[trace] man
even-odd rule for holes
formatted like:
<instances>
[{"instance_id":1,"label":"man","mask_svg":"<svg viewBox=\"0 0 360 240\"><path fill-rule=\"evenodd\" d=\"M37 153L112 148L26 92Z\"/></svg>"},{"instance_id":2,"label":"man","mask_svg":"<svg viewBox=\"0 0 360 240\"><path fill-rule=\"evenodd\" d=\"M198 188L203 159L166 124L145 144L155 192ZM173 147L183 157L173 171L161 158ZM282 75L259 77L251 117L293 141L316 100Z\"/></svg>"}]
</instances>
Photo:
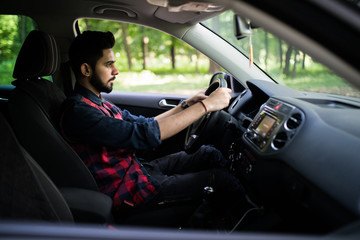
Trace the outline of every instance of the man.
<instances>
[{"instance_id":1,"label":"man","mask_svg":"<svg viewBox=\"0 0 360 240\"><path fill-rule=\"evenodd\" d=\"M202 147L196 153L189 155L183 152L164 157L147 163L141 162L135 155L136 150L150 149L158 146L164 140L178 133L207 113L228 107L231 89L219 88L207 97L202 91L185 101L189 107L185 109L181 104L168 111L153 118L132 115L127 110L121 110L113 104L101 97L101 92L111 93L115 77L119 73L115 65L115 57L112 49L115 42L113 34L109 32L101 32L87 31L76 37L70 48L69 53L70 62L77 79L74 94L65 101L64 108L60 124L63 135L82 159L93 175L99 187L100 191L112 197L114 210L118 211L125 208L135 208L143 206L153 206L163 202L187 199L202 199L203 187L212 186L218 194L231 194L243 197L243 188L237 179L228 173L225 167L226 161L219 151L210 147Z\"/></svg>"}]
</instances>

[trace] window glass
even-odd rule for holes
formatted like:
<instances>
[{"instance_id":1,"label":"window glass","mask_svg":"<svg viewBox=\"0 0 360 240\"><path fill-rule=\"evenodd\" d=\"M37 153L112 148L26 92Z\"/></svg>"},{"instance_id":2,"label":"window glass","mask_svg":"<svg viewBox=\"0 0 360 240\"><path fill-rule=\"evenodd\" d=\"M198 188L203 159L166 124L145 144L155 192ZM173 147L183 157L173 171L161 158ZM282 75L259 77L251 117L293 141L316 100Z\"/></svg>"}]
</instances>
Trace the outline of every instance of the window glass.
<instances>
[{"instance_id":1,"label":"window glass","mask_svg":"<svg viewBox=\"0 0 360 240\"><path fill-rule=\"evenodd\" d=\"M13 71L17 56L23 43L29 32L35 29L35 23L31 18L19 15L0 15L0 85L10 85L13 80L14 80L12 76Z\"/></svg>"},{"instance_id":2,"label":"window glass","mask_svg":"<svg viewBox=\"0 0 360 240\"><path fill-rule=\"evenodd\" d=\"M360 97L360 92L354 87L348 83L325 66L318 62L310 56L290 45L283 40L266 31L261 28L255 28L251 29L251 36L245 37L238 41L234 34L234 15L232 11L225 12L201 23L230 43L250 59L250 52L252 52L252 60L258 66L278 83L298 90L305 91L328 93L342 95Z\"/></svg>"},{"instance_id":3,"label":"window glass","mask_svg":"<svg viewBox=\"0 0 360 240\"><path fill-rule=\"evenodd\" d=\"M116 57L116 66L120 72L114 84L114 90L138 92L153 92L183 94L192 94L207 86L208 86L212 73L220 69L205 56L187 44L167 34L150 28L133 24L122 23L118 22L93 19L79 19L79 25L81 32L86 30L109 31L113 33L116 39L115 45L113 49Z\"/></svg>"}]
</instances>

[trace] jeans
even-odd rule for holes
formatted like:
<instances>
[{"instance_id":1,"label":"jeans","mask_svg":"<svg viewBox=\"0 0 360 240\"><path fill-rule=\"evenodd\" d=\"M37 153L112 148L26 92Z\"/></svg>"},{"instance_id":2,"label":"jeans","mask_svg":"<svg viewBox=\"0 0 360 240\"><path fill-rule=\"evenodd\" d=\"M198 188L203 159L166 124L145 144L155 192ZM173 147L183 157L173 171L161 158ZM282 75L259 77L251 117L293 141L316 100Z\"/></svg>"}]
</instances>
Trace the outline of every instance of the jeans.
<instances>
[{"instance_id":1,"label":"jeans","mask_svg":"<svg viewBox=\"0 0 360 240\"><path fill-rule=\"evenodd\" d=\"M204 188L208 186L212 187L214 190L214 195L218 196L219 198L233 196L242 196L244 193L243 187L237 178L232 175L225 167L227 162L219 150L209 146L202 146L198 151L192 154L188 154L184 152L175 153L152 161L144 164L145 167L152 176L161 184L162 188L157 197L151 201L151 204L157 204L160 202L169 202L186 199L201 200L204 196Z\"/></svg>"},{"instance_id":2,"label":"jeans","mask_svg":"<svg viewBox=\"0 0 360 240\"><path fill-rule=\"evenodd\" d=\"M230 173L227 169L227 161L223 156L219 150L209 146L202 146L198 151L192 154L188 154L184 152L180 152L156 159L149 162L142 161L142 163L150 175L151 175L160 183L162 187L159 193L150 202L136 209L125 209L115 215L118 221L122 221L127 224L177 227L182 226L189 228L213 228L214 224L222 213L232 212L234 206L240 205L245 195L244 190L239 180ZM215 192L204 200L204 188L208 186L212 187Z\"/></svg>"}]
</instances>

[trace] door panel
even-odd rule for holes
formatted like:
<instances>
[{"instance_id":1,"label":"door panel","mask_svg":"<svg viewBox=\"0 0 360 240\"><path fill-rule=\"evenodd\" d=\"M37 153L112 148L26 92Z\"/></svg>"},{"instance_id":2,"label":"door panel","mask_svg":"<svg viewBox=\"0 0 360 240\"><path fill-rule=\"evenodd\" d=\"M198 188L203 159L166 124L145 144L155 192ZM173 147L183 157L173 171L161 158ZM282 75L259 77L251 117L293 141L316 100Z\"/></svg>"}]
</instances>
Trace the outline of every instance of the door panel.
<instances>
[{"instance_id":1,"label":"door panel","mask_svg":"<svg viewBox=\"0 0 360 240\"><path fill-rule=\"evenodd\" d=\"M9 121L8 108L8 98L11 92L15 87L10 85L0 85L0 111Z\"/></svg>"},{"instance_id":2,"label":"door panel","mask_svg":"<svg viewBox=\"0 0 360 240\"><path fill-rule=\"evenodd\" d=\"M113 91L109 94L103 94L103 97L109 100L115 104L122 109L129 110L132 114L137 115L142 115L146 117L154 117L170 109L170 106L163 106L159 103L164 99L168 104L176 106L182 100L189 97L185 95L178 95L158 93L140 93L116 91Z\"/></svg>"},{"instance_id":3,"label":"door panel","mask_svg":"<svg viewBox=\"0 0 360 240\"><path fill-rule=\"evenodd\" d=\"M0 98L4 99L8 99L9 96L11 92L15 87L16 86L10 85L0 85Z\"/></svg>"}]
</instances>

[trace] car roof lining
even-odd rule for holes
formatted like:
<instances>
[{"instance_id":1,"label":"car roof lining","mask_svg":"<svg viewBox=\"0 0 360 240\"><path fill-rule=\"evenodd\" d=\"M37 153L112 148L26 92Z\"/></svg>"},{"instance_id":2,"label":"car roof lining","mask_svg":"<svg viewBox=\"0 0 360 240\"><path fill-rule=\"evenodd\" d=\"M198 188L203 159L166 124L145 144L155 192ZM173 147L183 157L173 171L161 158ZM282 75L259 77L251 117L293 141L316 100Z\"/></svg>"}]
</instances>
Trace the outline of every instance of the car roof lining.
<instances>
[{"instance_id":1,"label":"car roof lining","mask_svg":"<svg viewBox=\"0 0 360 240\"><path fill-rule=\"evenodd\" d=\"M33 18L34 14L47 16L48 11L52 15L67 13L67 16L74 18L87 17L111 18L121 21L125 21L135 17L130 17L128 13L134 13L136 18L139 16L153 17L154 16L160 20L172 23L185 23L193 25L212 16L221 13L219 12L196 12L188 11L172 12L168 11L168 8L151 5L145 0L139 0L135 1L127 0L107 0L103 1L83 0L72 1L74 0L64 0L57 2L42 0L36 0L34 1L25 1L21 4L17 1L9 2L2 6L2 13L27 15ZM142 18L138 18L139 24L146 24L146 19ZM192 2L184 0L183 3ZM76 9L76 12L75 12L70 9ZM98 10L102 7L102 11Z\"/></svg>"}]
</instances>

